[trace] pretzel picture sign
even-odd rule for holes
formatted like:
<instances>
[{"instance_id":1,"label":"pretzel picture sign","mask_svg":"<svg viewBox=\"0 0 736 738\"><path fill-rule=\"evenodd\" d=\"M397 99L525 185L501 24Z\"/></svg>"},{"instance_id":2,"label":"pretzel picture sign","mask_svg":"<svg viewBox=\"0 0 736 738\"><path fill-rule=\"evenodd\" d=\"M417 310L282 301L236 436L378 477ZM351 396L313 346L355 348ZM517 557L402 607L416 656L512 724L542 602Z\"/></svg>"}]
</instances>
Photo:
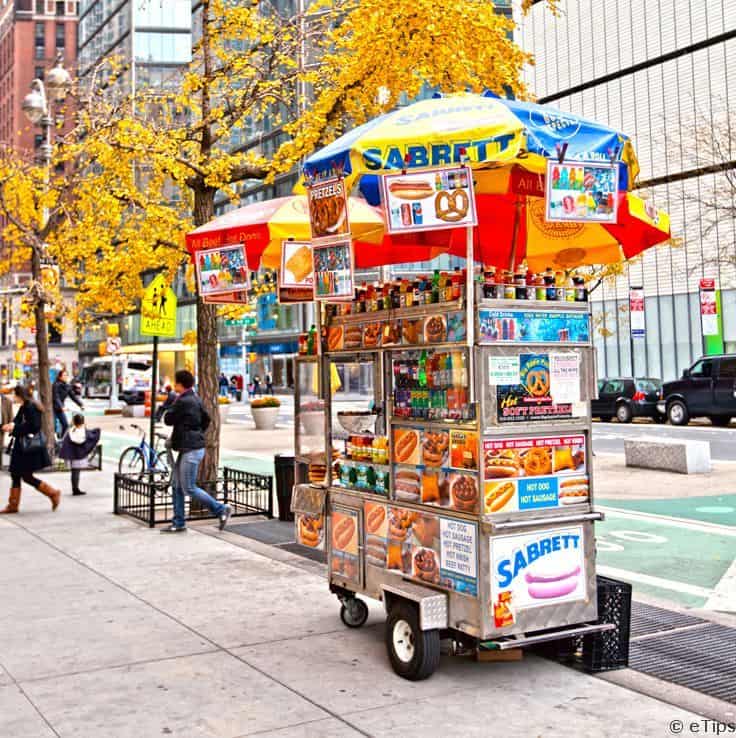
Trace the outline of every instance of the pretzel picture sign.
<instances>
[{"instance_id":1,"label":"pretzel picture sign","mask_svg":"<svg viewBox=\"0 0 736 738\"><path fill-rule=\"evenodd\" d=\"M477 216L471 169L467 165L448 168L429 169L398 174L389 174L382 177L382 199L388 231L393 233L436 230L477 225Z\"/></svg>"},{"instance_id":2,"label":"pretzel picture sign","mask_svg":"<svg viewBox=\"0 0 736 738\"><path fill-rule=\"evenodd\" d=\"M343 238L350 233L350 229L348 217L348 203L347 190L343 178L337 177L308 185L307 190L312 240L327 241Z\"/></svg>"}]
</instances>

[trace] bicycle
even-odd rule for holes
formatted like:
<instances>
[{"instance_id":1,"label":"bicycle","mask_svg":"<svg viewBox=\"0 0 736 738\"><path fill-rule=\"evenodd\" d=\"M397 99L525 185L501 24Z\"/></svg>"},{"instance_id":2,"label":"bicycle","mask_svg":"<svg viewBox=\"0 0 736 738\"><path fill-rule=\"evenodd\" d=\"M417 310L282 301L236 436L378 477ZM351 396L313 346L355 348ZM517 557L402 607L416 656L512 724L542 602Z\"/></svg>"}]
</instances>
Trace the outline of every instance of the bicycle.
<instances>
[{"instance_id":1,"label":"bicycle","mask_svg":"<svg viewBox=\"0 0 736 738\"><path fill-rule=\"evenodd\" d=\"M168 440L167 436L155 432L155 447L152 448L146 439L146 430L137 425L133 424L130 426L141 434L140 443L136 446L131 446L124 449L119 458L119 470L120 474L137 475L140 480L146 475L150 475L154 485L160 489L166 489L170 485L173 466L173 456L170 449L165 445ZM120 430L126 430L124 426L120 426ZM160 441L164 444L163 450Z\"/></svg>"}]
</instances>

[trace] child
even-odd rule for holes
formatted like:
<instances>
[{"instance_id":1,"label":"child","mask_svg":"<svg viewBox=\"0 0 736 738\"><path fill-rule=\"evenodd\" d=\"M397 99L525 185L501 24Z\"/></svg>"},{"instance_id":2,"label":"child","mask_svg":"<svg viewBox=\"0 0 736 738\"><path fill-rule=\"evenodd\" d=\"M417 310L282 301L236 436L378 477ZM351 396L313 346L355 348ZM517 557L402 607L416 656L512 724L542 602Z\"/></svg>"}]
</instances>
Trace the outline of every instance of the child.
<instances>
[{"instance_id":1,"label":"child","mask_svg":"<svg viewBox=\"0 0 736 738\"><path fill-rule=\"evenodd\" d=\"M72 419L72 425L63 438L60 453L60 457L69 461L71 469L72 489L74 497L87 494L79 488L81 470L88 467L87 457L100 441L100 429L87 430L83 415L76 413Z\"/></svg>"}]
</instances>

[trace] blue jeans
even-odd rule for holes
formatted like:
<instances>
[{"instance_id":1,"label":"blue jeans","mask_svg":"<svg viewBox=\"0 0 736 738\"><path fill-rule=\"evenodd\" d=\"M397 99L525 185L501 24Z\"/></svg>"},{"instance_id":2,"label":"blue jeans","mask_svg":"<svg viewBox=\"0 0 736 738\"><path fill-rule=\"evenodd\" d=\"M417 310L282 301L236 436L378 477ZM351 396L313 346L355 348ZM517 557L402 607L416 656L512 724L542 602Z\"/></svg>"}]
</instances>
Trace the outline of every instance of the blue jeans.
<instances>
[{"instance_id":1,"label":"blue jeans","mask_svg":"<svg viewBox=\"0 0 736 738\"><path fill-rule=\"evenodd\" d=\"M174 513L173 524L177 527L185 527L186 523L185 510L185 496L189 496L206 507L214 514L219 517L225 510L225 505L218 502L211 496L197 485L198 470L205 453L204 449L180 452L174 467L172 480L173 488L173 503Z\"/></svg>"},{"instance_id":2,"label":"blue jeans","mask_svg":"<svg viewBox=\"0 0 736 738\"><path fill-rule=\"evenodd\" d=\"M60 427L59 433L59 437L63 438L67 431L69 426L67 418L64 410L59 410L54 409L54 416Z\"/></svg>"}]
</instances>

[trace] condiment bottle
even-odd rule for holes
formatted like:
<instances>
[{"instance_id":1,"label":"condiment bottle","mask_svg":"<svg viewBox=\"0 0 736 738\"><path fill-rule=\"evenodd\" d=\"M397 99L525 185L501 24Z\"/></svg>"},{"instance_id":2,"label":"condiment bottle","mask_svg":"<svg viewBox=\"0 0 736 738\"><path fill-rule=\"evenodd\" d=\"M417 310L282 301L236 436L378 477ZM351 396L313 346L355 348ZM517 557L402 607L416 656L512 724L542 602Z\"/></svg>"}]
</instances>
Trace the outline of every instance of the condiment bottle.
<instances>
[{"instance_id":1,"label":"condiment bottle","mask_svg":"<svg viewBox=\"0 0 736 738\"><path fill-rule=\"evenodd\" d=\"M565 292L565 300L568 302L575 302L576 289L574 285L572 277L568 277L566 281Z\"/></svg>"},{"instance_id":2,"label":"condiment bottle","mask_svg":"<svg viewBox=\"0 0 736 738\"><path fill-rule=\"evenodd\" d=\"M512 273L507 270L504 274L504 290L503 295L504 299L514 299L516 295L516 289L515 287Z\"/></svg>"},{"instance_id":3,"label":"condiment bottle","mask_svg":"<svg viewBox=\"0 0 736 738\"><path fill-rule=\"evenodd\" d=\"M515 292L515 299L520 300L527 300L526 278L526 274L524 271L518 270L514 276Z\"/></svg>"},{"instance_id":4,"label":"condiment bottle","mask_svg":"<svg viewBox=\"0 0 736 738\"><path fill-rule=\"evenodd\" d=\"M462 278L459 266L455 267L454 271L452 275L452 300L459 300L461 297Z\"/></svg>"},{"instance_id":5,"label":"condiment bottle","mask_svg":"<svg viewBox=\"0 0 736 738\"><path fill-rule=\"evenodd\" d=\"M564 301L566 292L565 289L565 281L564 272L558 270L555 274L555 281L556 295L555 299L558 301Z\"/></svg>"},{"instance_id":6,"label":"condiment bottle","mask_svg":"<svg viewBox=\"0 0 736 738\"><path fill-rule=\"evenodd\" d=\"M573 282L575 286L575 302L587 302L588 298L587 289L585 286L585 282L583 277L577 276L573 278Z\"/></svg>"},{"instance_id":7,"label":"condiment bottle","mask_svg":"<svg viewBox=\"0 0 736 738\"><path fill-rule=\"evenodd\" d=\"M553 301L557 300L557 293L555 285L555 275L552 269L549 266L544 273L544 281L546 288L546 299L549 301Z\"/></svg>"},{"instance_id":8,"label":"condiment bottle","mask_svg":"<svg viewBox=\"0 0 736 738\"><path fill-rule=\"evenodd\" d=\"M534 300L536 295L535 280L534 275L529 269L526 274L526 300Z\"/></svg>"},{"instance_id":9,"label":"condiment bottle","mask_svg":"<svg viewBox=\"0 0 736 738\"><path fill-rule=\"evenodd\" d=\"M539 301L545 301L547 298L547 291L543 275L537 274L535 277L535 299Z\"/></svg>"}]
</instances>

